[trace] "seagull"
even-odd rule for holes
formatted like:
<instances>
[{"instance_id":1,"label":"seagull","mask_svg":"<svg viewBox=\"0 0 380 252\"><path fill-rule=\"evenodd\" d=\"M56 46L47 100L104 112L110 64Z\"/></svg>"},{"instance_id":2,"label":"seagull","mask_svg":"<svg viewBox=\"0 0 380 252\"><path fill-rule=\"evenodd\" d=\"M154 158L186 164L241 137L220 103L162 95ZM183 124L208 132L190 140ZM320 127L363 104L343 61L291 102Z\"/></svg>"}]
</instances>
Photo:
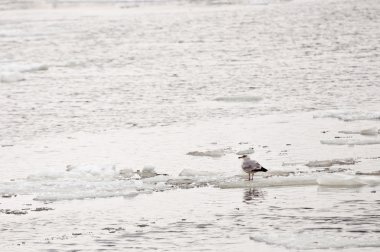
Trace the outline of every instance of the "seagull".
<instances>
[{"instance_id":1,"label":"seagull","mask_svg":"<svg viewBox=\"0 0 380 252\"><path fill-rule=\"evenodd\" d=\"M253 160L251 160L249 156L245 155L238 157L243 159L242 168L244 172L248 173L249 177L249 181L254 178L253 177L254 173L259 172L267 172L268 170L260 165L257 161Z\"/></svg>"}]
</instances>

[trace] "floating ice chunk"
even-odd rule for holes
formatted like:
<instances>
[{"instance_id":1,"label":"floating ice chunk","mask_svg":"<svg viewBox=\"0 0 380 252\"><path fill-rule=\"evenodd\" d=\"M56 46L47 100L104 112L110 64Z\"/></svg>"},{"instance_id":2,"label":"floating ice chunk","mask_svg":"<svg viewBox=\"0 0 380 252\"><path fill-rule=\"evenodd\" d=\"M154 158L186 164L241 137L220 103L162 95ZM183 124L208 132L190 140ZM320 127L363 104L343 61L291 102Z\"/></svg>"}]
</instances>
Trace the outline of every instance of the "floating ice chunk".
<instances>
[{"instance_id":1,"label":"floating ice chunk","mask_svg":"<svg viewBox=\"0 0 380 252\"><path fill-rule=\"evenodd\" d=\"M156 174L155 169L153 166L145 166L141 172L138 169L137 174L139 174L141 178L148 178L152 177L157 176L157 172Z\"/></svg>"},{"instance_id":2,"label":"floating ice chunk","mask_svg":"<svg viewBox=\"0 0 380 252\"><path fill-rule=\"evenodd\" d=\"M22 73L40 71L48 70L48 66L44 64L33 64L27 65L12 64L4 66L1 67L0 78L0 82L8 82L8 83L12 82L16 82L20 81L25 80L24 75L23 77Z\"/></svg>"},{"instance_id":3,"label":"floating ice chunk","mask_svg":"<svg viewBox=\"0 0 380 252\"><path fill-rule=\"evenodd\" d=\"M61 179L59 178L64 178L66 174L64 172L60 171L44 171L46 172L35 173L37 174L32 174L28 176L27 175L27 180L32 181L50 180Z\"/></svg>"},{"instance_id":4,"label":"floating ice chunk","mask_svg":"<svg viewBox=\"0 0 380 252\"><path fill-rule=\"evenodd\" d=\"M379 134L379 130L375 127L371 128L362 130L350 131L343 130L345 131L339 131L339 133L348 134L358 134L365 135L374 136Z\"/></svg>"},{"instance_id":5,"label":"floating ice chunk","mask_svg":"<svg viewBox=\"0 0 380 252\"><path fill-rule=\"evenodd\" d=\"M365 129L360 131L360 134L365 135L377 135L379 134L379 130L375 127L367 129Z\"/></svg>"},{"instance_id":6,"label":"floating ice chunk","mask_svg":"<svg viewBox=\"0 0 380 252\"><path fill-rule=\"evenodd\" d=\"M346 159L335 159L331 160L315 161L311 161L306 164L305 165L309 167L330 167L334 165L352 165L356 163L356 162L353 158L350 158Z\"/></svg>"},{"instance_id":7,"label":"floating ice chunk","mask_svg":"<svg viewBox=\"0 0 380 252\"><path fill-rule=\"evenodd\" d=\"M180 172L179 176L193 177L202 176L213 176L218 175L218 173L206 171L200 171L189 169L185 169Z\"/></svg>"},{"instance_id":8,"label":"floating ice chunk","mask_svg":"<svg viewBox=\"0 0 380 252\"><path fill-rule=\"evenodd\" d=\"M4 209L0 209L0 213L10 214L19 215L24 215L28 213L27 211L21 210L19 210L15 209L17 210Z\"/></svg>"},{"instance_id":9,"label":"floating ice chunk","mask_svg":"<svg viewBox=\"0 0 380 252\"><path fill-rule=\"evenodd\" d=\"M288 186L303 186L310 185L333 186L376 186L380 185L380 176L346 175L335 175L333 174L318 176L314 174L308 175L290 175L292 172L279 171L272 174L280 174L283 176L257 177L255 176L252 181L248 181L239 176L226 177L212 172L202 171L184 170L181 176L177 177L173 177L160 175L152 177L135 180L131 179L125 180L120 180L120 174L111 179L90 179L85 173L65 172L45 173L42 177L41 175L29 176L36 179L20 180L0 183L0 195L30 194L35 195L35 200L66 200L92 198L115 197L132 197L144 193L167 190L174 188L192 188L200 186L214 186L220 188L240 188L263 187Z\"/></svg>"},{"instance_id":10,"label":"floating ice chunk","mask_svg":"<svg viewBox=\"0 0 380 252\"><path fill-rule=\"evenodd\" d=\"M43 64L33 64L31 65L20 67L20 72L31 72L40 71L44 71L48 70L49 67L47 65Z\"/></svg>"},{"instance_id":11,"label":"floating ice chunk","mask_svg":"<svg viewBox=\"0 0 380 252\"><path fill-rule=\"evenodd\" d=\"M131 178L135 175L137 174L131 169L121 169L119 172L120 175L125 178Z\"/></svg>"},{"instance_id":12,"label":"floating ice chunk","mask_svg":"<svg viewBox=\"0 0 380 252\"><path fill-rule=\"evenodd\" d=\"M374 177L363 177L351 175L343 174L328 174L330 175L325 175L318 178L317 181L319 185L324 186L338 186L336 187L342 186L346 186L351 187L368 185L372 186L379 185L380 183L380 178Z\"/></svg>"},{"instance_id":13,"label":"floating ice chunk","mask_svg":"<svg viewBox=\"0 0 380 252\"><path fill-rule=\"evenodd\" d=\"M154 177L161 175L163 176L167 176L167 174L159 174L155 172L155 167L151 166L146 166L141 170L143 171L137 170L136 172L131 169L123 169L119 171L119 175L123 177L123 178L138 179L142 178L142 179Z\"/></svg>"},{"instance_id":14,"label":"floating ice chunk","mask_svg":"<svg viewBox=\"0 0 380 252\"><path fill-rule=\"evenodd\" d=\"M356 172L356 175L360 175L375 176L380 176L380 169L379 171L367 172Z\"/></svg>"},{"instance_id":15,"label":"floating ice chunk","mask_svg":"<svg viewBox=\"0 0 380 252\"><path fill-rule=\"evenodd\" d=\"M380 144L380 140L376 140L372 139L364 140L346 139L336 139L332 140L323 140L319 141L323 144L332 145L367 145Z\"/></svg>"},{"instance_id":16,"label":"floating ice chunk","mask_svg":"<svg viewBox=\"0 0 380 252\"><path fill-rule=\"evenodd\" d=\"M267 172L266 172L264 176L264 177L279 176L287 176L291 175L295 173L295 171L291 170L271 170ZM246 177L246 173L244 173L244 177Z\"/></svg>"},{"instance_id":17,"label":"floating ice chunk","mask_svg":"<svg viewBox=\"0 0 380 252\"><path fill-rule=\"evenodd\" d=\"M102 177L114 176L116 173L116 167L113 165L81 165L79 166L72 166L70 172L74 173L83 174L87 174L92 176L101 178Z\"/></svg>"},{"instance_id":18,"label":"floating ice chunk","mask_svg":"<svg viewBox=\"0 0 380 252\"><path fill-rule=\"evenodd\" d=\"M71 68L83 66L86 64L84 62L76 61L70 61L65 64L60 66L65 67Z\"/></svg>"},{"instance_id":19,"label":"floating ice chunk","mask_svg":"<svg viewBox=\"0 0 380 252\"><path fill-rule=\"evenodd\" d=\"M69 177L63 177L51 179L50 177L44 176L36 176L39 180L20 180L12 182L0 183L0 193L5 192L11 192L19 194L27 194L36 195L36 200L59 200L82 199L87 198L110 197L123 196L127 197L136 195L136 192L141 193L150 192L154 188L154 184L145 184L138 180L120 180L116 179L102 180L90 180L87 176L78 176L73 178Z\"/></svg>"},{"instance_id":20,"label":"floating ice chunk","mask_svg":"<svg viewBox=\"0 0 380 252\"><path fill-rule=\"evenodd\" d=\"M163 190L167 189L167 184L164 182L158 182L155 187L155 189L159 190Z\"/></svg>"},{"instance_id":21,"label":"floating ice chunk","mask_svg":"<svg viewBox=\"0 0 380 252\"><path fill-rule=\"evenodd\" d=\"M338 131L338 133L347 134L360 134L360 131L345 130L341 131Z\"/></svg>"},{"instance_id":22,"label":"floating ice chunk","mask_svg":"<svg viewBox=\"0 0 380 252\"><path fill-rule=\"evenodd\" d=\"M331 112L325 112L317 114L312 117L317 118L336 118L340 120L348 121L363 120L379 120L380 118L380 112L372 112L352 111L335 111Z\"/></svg>"},{"instance_id":23,"label":"floating ice chunk","mask_svg":"<svg viewBox=\"0 0 380 252\"><path fill-rule=\"evenodd\" d=\"M3 66L2 69L3 71L12 72L22 72L20 73L28 72L43 71L48 70L49 67L47 65L43 64L9 64L11 65Z\"/></svg>"},{"instance_id":24,"label":"floating ice chunk","mask_svg":"<svg viewBox=\"0 0 380 252\"><path fill-rule=\"evenodd\" d=\"M17 72L9 72L7 73L0 73L0 82L9 83L21 81L25 80L25 79L21 73Z\"/></svg>"},{"instance_id":25,"label":"floating ice chunk","mask_svg":"<svg viewBox=\"0 0 380 252\"><path fill-rule=\"evenodd\" d=\"M341 175L331 174L332 175L327 175L319 177L317 180L318 184L324 186L360 186L365 185L359 181L357 177L345 175Z\"/></svg>"},{"instance_id":26,"label":"floating ice chunk","mask_svg":"<svg viewBox=\"0 0 380 252\"><path fill-rule=\"evenodd\" d=\"M305 163L299 162L284 162L283 161L282 166L293 166L302 165Z\"/></svg>"},{"instance_id":27,"label":"floating ice chunk","mask_svg":"<svg viewBox=\"0 0 380 252\"><path fill-rule=\"evenodd\" d=\"M99 191L95 192L89 191L79 191L75 193L71 192L72 193L48 193L39 195L34 198L34 200L39 201L50 201L71 200L82 199L97 198L120 197L134 197L138 195L139 193L134 191L132 192L122 192L118 191L114 192L104 191Z\"/></svg>"},{"instance_id":28,"label":"floating ice chunk","mask_svg":"<svg viewBox=\"0 0 380 252\"><path fill-rule=\"evenodd\" d=\"M229 97L219 97L215 99L215 101L230 102L257 102L261 100L262 100L262 98L257 96L233 96Z\"/></svg>"},{"instance_id":29,"label":"floating ice chunk","mask_svg":"<svg viewBox=\"0 0 380 252\"><path fill-rule=\"evenodd\" d=\"M355 251L366 251L366 248L375 248L380 246L380 242L377 236L364 235L354 238L349 236L339 235L326 235L326 230L320 229L319 225L313 233L305 229L304 232L286 232L281 233L276 230L276 232L256 232L250 235L250 239L257 242L262 242L272 246L285 248L284 251L312 251L319 250L336 251L340 250ZM330 228L334 231L334 226Z\"/></svg>"},{"instance_id":30,"label":"floating ice chunk","mask_svg":"<svg viewBox=\"0 0 380 252\"><path fill-rule=\"evenodd\" d=\"M222 149L216 149L218 150L202 151L196 151L188 152L187 155L195 156L206 157L215 157L215 158L224 156L225 155L225 151Z\"/></svg>"},{"instance_id":31,"label":"floating ice chunk","mask_svg":"<svg viewBox=\"0 0 380 252\"><path fill-rule=\"evenodd\" d=\"M131 179L141 179L141 176L139 174L135 173L132 177L129 178Z\"/></svg>"},{"instance_id":32,"label":"floating ice chunk","mask_svg":"<svg viewBox=\"0 0 380 252\"><path fill-rule=\"evenodd\" d=\"M277 176L262 178L257 177L257 178L254 177L252 181L242 180L240 179L236 180L236 179L220 181L214 182L215 186L223 189L232 188L241 188L264 187L292 186L320 185L323 186L330 186L337 187L341 186L348 187L365 186L363 185L372 186L380 185L380 178L373 176L359 177L361 176L334 174L330 174L317 177L313 175L291 176Z\"/></svg>"},{"instance_id":33,"label":"floating ice chunk","mask_svg":"<svg viewBox=\"0 0 380 252\"><path fill-rule=\"evenodd\" d=\"M193 183L194 181L194 180L186 178L187 179L176 178L178 179L169 179L166 183L170 185L180 186L185 185L189 185Z\"/></svg>"},{"instance_id":34,"label":"floating ice chunk","mask_svg":"<svg viewBox=\"0 0 380 252\"><path fill-rule=\"evenodd\" d=\"M163 175L156 175L158 176L147 177L149 178L144 178L143 181L145 183L160 183L165 182L173 178L174 177Z\"/></svg>"},{"instance_id":35,"label":"floating ice chunk","mask_svg":"<svg viewBox=\"0 0 380 252\"><path fill-rule=\"evenodd\" d=\"M78 166L72 165L67 165L66 168L66 173L62 174L60 178L76 178L92 180L97 180L112 179L120 175L119 172L116 171L116 167L113 165L76 165Z\"/></svg>"},{"instance_id":36,"label":"floating ice chunk","mask_svg":"<svg viewBox=\"0 0 380 252\"><path fill-rule=\"evenodd\" d=\"M285 177L281 176L272 176L274 177L262 178L256 178L254 177L252 181L242 180L222 181L215 186L223 189L232 188L241 188L262 187L267 187L286 186L290 186L313 185L317 185L316 177L312 176L289 176Z\"/></svg>"},{"instance_id":37,"label":"floating ice chunk","mask_svg":"<svg viewBox=\"0 0 380 252\"><path fill-rule=\"evenodd\" d=\"M380 184L380 178L375 176L359 176L359 180L364 184L370 186L379 186Z\"/></svg>"},{"instance_id":38,"label":"floating ice chunk","mask_svg":"<svg viewBox=\"0 0 380 252\"><path fill-rule=\"evenodd\" d=\"M255 152L253 147L250 148L245 150L238 151L236 154L239 155L246 155L253 154Z\"/></svg>"}]
</instances>

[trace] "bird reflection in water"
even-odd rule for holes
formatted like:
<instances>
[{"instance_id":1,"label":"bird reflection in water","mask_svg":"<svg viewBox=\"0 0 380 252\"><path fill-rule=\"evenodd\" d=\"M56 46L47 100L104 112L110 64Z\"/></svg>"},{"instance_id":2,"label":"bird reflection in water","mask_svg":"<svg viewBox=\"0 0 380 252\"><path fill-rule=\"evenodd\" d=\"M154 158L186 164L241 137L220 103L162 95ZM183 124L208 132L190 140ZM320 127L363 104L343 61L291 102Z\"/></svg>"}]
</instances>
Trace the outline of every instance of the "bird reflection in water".
<instances>
[{"instance_id":1,"label":"bird reflection in water","mask_svg":"<svg viewBox=\"0 0 380 252\"><path fill-rule=\"evenodd\" d=\"M243 202L248 204L253 203L255 199L262 199L264 195L263 195L262 191L257 189L251 188L250 189L246 189L244 192L243 198Z\"/></svg>"}]
</instances>

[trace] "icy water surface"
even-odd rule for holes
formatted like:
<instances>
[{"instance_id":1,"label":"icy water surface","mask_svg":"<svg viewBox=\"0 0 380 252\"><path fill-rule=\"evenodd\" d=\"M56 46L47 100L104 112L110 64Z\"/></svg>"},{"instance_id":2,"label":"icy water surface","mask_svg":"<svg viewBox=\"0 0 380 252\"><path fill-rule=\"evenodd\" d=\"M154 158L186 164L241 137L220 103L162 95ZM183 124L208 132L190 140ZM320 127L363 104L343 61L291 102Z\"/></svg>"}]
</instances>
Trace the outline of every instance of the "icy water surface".
<instances>
[{"instance_id":1,"label":"icy water surface","mask_svg":"<svg viewBox=\"0 0 380 252\"><path fill-rule=\"evenodd\" d=\"M117 131L99 134L78 134L65 138L47 138L21 145L2 148L2 158L9 166L3 168L4 177L9 179L0 183L0 209L3 240L7 249L26 248L38 249L121 250L128 248L136 250L175 250L198 251L202 250L249 251L253 248L263 251L292 251L300 249L358 251L376 251L379 246L379 192L380 186L378 144L364 145L326 145L321 143L321 139L338 139L348 135L338 132L343 129L359 129L365 126L376 126L379 122L363 121L346 122L333 119L313 119L311 113L278 117L271 116L231 122L217 121L186 127L177 126ZM241 174L236 153L250 150L254 148L254 157L270 170L267 174L256 175L252 182L246 181L246 174ZM349 139L365 141L376 141L379 136L368 136L355 134ZM151 169L161 174L168 174L149 177ZM203 156L185 155L194 152L203 153ZM131 171L142 170L141 178Z\"/></svg>"},{"instance_id":2,"label":"icy water surface","mask_svg":"<svg viewBox=\"0 0 380 252\"><path fill-rule=\"evenodd\" d=\"M300 251L377 251L380 245L380 137L379 32L380 2L375 0L353 1L348 0L244 1L209 1L201 3L194 1L158 1L130 4L125 1L2 1L0 8L0 240L5 251L101 251L151 251ZM239 154L250 154L270 171L265 174L257 174L252 182L246 181L246 174L241 174Z\"/></svg>"},{"instance_id":3,"label":"icy water surface","mask_svg":"<svg viewBox=\"0 0 380 252\"><path fill-rule=\"evenodd\" d=\"M67 250L77 249L86 251L97 250L123 250L127 249L142 250L154 250L215 251L216 249L226 251L250 251L254 248L264 251L283 251L299 249L325 249L332 251L339 249L346 251L375 251L379 244L378 240L379 234L379 198L367 189L359 189L335 188L331 190L317 189L313 187L303 187L301 196L299 188L265 189L246 189L220 190L207 188L173 191L144 195L132 199L114 198L44 204L41 205L49 210L33 211L21 216L6 216L7 222L2 224L2 235L8 239L2 243L5 249L21 248L48 249L63 248ZM24 208L35 210L41 204L33 202Z\"/></svg>"},{"instance_id":4,"label":"icy water surface","mask_svg":"<svg viewBox=\"0 0 380 252\"><path fill-rule=\"evenodd\" d=\"M0 47L1 111L0 121L2 136L1 142L16 141L40 135L81 131L93 132L130 127L146 127L219 118L230 118L263 114L328 109L357 109L367 112L375 111L379 102L379 56L377 52L379 39L379 1L300 1L275 3L267 5L191 6L121 9L77 9L61 10L41 9L26 11L3 11L0 17Z\"/></svg>"}]
</instances>

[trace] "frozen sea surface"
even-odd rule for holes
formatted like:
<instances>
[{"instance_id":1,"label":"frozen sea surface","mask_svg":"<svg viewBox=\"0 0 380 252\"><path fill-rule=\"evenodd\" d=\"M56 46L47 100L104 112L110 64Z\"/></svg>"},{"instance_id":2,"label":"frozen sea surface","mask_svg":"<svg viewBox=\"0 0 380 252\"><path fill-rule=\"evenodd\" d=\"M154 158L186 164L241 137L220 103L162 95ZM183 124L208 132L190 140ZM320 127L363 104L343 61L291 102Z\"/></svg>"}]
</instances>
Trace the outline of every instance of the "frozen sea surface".
<instances>
[{"instance_id":1,"label":"frozen sea surface","mask_svg":"<svg viewBox=\"0 0 380 252\"><path fill-rule=\"evenodd\" d=\"M380 245L379 215L380 205L380 119L379 48L380 2L375 0L222 1L189 1L146 1L142 4L128 4L124 1L1 1L0 10L0 241L5 251L53 251L58 250L101 251L149 250L168 251L300 251L377 251ZM242 174L237 153L249 153L270 171L256 176L252 182L246 181L246 174Z\"/></svg>"},{"instance_id":2,"label":"frozen sea surface","mask_svg":"<svg viewBox=\"0 0 380 252\"><path fill-rule=\"evenodd\" d=\"M347 127L360 128L378 125L376 121L363 121L347 122L329 118L313 119L313 113L255 117L251 119L215 120L188 126L178 125L163 127L126 129L97 133L79 133L57 137L49 137L26 141L21 144L1 148L3 180L0 184L0 208L3 245L10 251L20 248L39 250L59 249L96 250L174 250L179 249L187 251L249 251L253 248L263 251L292 251L297 250L336 251L376 251L380 245L378 225L380 200L379 145L323 145L320 140L348 136L338 131ZM237 151L255 148L254 157L270 170L266 174L256 175L252 182L247 181L246 174L241 173ZM224 156L191 156L187 152L196 151L223 150ZM149 175L153 170L161 175L143 178L144 170ZM357 139L378 137L353 134L353 138ZM142 171L141 178L135 174L137 170Z\"/></svg>"}]
</instances>

